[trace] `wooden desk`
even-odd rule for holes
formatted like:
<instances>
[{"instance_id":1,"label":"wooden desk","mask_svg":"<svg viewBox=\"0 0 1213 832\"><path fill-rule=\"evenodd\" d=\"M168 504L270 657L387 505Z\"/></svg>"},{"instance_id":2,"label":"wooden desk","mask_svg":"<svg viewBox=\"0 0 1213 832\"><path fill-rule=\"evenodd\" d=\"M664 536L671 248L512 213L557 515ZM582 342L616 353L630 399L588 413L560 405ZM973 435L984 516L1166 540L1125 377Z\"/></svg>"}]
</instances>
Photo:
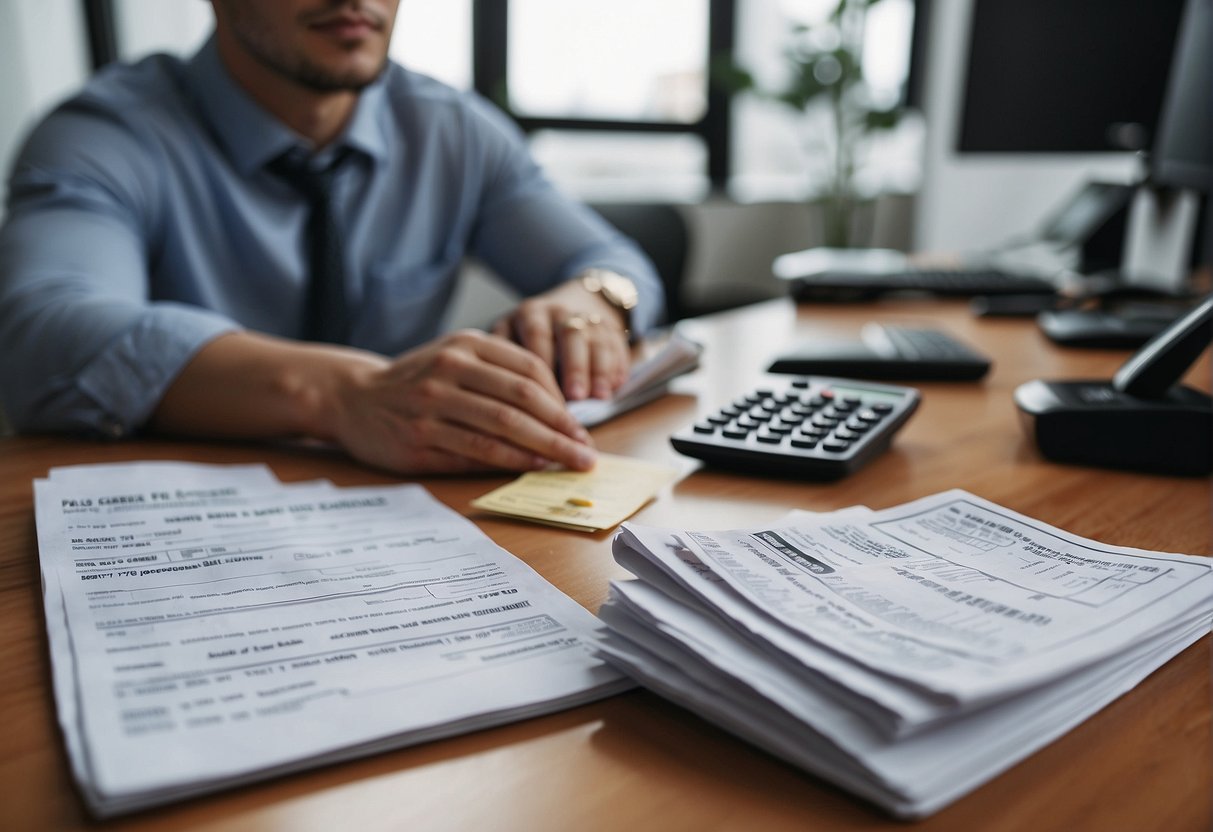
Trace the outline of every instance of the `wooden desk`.
<instances>
[{"instance_id":1,"label":"wooden desk","mask_svg":"<svg viewBox=\"0 0 1213 832\"><path fill-rule=\"evenodd\" d=\"M906 828L854 798L787 766L648 693L636 692L558 714L293 776L137 815L109 825L126 829L780 830ZM1043 462L1020 428L1010 394L1030 378L1109 377L1126 355L1115 351L1066 351L1052 347L1027 321L973 319L961 303L923 302L804 308L776 301L688 324L707 345L704 369L678 383L675 394L597 429L594 436L603 450L696 466L668 448L667 434L750 386L771 355L799 338L828 329L853 331L868 318L936 321L993 356L995 368L981 384L922 384L923 404L889 452L847 480L831 484L795 483L696 470L637 516L648 524L695 527L750 525L797 507L826 510L862 502L877 509L957 486L1082 535L1116 544L1211 555L1210 482L1060 466ZM1210 638L1206 637L1088 722L951 807L914 827L926 830L1206 830L1213 826L1213 743L1211 729ZM284 481L326 476L343 485L386 483L393 479L331 455L253 445L151 441L110 444L35 436L0 441L0 618L4 635L0 705L7 737L0 767L0 825L7 829L62 830L90 825L72 783L52 700L38 576L30 481L56 465L149 458L268 463ZM610 558L608 533L592 536L476 516L486 532L592 611L605 599L609 580L626 575ZM439 499L473 517L467 502L508 478L425 479ZM1189 374L1189 383L1209 389L1208 356Z\"/></svg>"}]
</instances>

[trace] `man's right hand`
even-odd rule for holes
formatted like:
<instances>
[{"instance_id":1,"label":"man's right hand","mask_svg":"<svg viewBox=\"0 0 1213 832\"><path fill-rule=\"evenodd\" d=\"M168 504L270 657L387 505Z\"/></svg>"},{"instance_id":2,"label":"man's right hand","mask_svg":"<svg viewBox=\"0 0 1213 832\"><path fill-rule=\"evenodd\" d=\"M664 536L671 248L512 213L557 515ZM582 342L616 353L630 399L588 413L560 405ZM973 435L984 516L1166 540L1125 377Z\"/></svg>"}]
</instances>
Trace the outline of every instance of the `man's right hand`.
<instances>
[{"instance_id":1,"label":"man's right hand","mask_svg":"<svg viewBox=\"0 0 1213 832\"><path fill-rule=\"evenodd\" d=\"M568 411L552 371L536 355L505 339L470 330L453 333L402 355L379 369L354 375L335 398L334 439L357 458L378 466L409 473L449 473L491 469L534 470L556 463L581 471L592 467L595 460L589 436Z\"/></svg>"},{"instance_id":2,"label":"man's right hand","mask_svg":"<svg viewBox=\"0 0 1213 832\"><path fill-rule=\"evenodd\" d=\"M303 436L335 442L364 463L406 474L453 473L493 470L535 470L553 463L577 470L589 470L597 459L588 435L568 411L553 373L538 356L504 339L473 330L453 333L391 359L346 347L300 343L249 332L227 333L204 346L165 393L150 422L151 429L169 433L254 439Z\"/></svg>"}]
</instances>

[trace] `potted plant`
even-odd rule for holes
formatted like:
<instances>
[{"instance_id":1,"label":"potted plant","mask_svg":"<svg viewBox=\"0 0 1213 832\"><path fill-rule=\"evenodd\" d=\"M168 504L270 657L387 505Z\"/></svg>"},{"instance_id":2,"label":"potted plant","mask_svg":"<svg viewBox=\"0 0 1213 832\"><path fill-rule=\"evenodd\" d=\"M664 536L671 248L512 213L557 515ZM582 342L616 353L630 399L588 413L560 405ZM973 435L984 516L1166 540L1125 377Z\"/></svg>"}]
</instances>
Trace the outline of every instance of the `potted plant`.
<instances>
[{"instance_id":1,"label":"potted plant","mask_svg":"<svg viewBox=\"0 0 1213 832\"><path fill-rule=\"evenodd\" d=\"M866 140L876 132L890 129L898 125L904 111L899 105L881 106L873 97L863 74L862 57L868 10L881 0L838 0L824 21L813 25L798 23L792 26L784 53L789 70L787 82L778 89L762 89L751 72L729 59L717 61L713 69L716 82L731 93L752 92L782 103L802 116L810 151L828 160L825 186L811 198L822 210L822 240L827 247L848 247L858 244L854 236L857 210L864 201L854 188L860 155Z\"/></svg>"}]
</instances>

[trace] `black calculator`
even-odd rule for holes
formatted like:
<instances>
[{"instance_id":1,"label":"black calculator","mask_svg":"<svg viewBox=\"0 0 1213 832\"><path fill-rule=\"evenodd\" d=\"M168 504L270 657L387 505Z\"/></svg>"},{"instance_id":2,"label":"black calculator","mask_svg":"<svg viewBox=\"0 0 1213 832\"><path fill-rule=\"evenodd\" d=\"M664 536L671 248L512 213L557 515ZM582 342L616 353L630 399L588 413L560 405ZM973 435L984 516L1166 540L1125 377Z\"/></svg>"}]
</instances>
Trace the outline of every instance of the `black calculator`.
<instances>
[{"instance_id":1,"label":"black calculator","mask_svg":"<svg viewBox=\"0 0 1213 832\"><path fill-rule=\"evenodd\" d=\"M892 438L917 408L921 394L914 388L819 376L795 377L769 376L755 389L712 411L670 438L675 450L719 467L762 475L775 474L818 480L838 479L858 469L887 448Z\"/></svg>"}]
</instances>

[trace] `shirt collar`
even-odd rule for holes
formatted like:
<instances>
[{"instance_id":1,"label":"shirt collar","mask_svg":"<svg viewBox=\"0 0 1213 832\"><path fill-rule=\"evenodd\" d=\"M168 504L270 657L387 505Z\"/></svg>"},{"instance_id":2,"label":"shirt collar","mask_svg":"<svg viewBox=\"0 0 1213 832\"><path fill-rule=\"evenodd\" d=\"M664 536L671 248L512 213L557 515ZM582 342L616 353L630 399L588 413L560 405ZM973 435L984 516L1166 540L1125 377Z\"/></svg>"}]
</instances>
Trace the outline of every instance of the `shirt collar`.
<instances>
[{"instance_id":1,"label":"shirt collar","mask_svg":"<svg viewBox=\"0 0 1213 832\"><path fill-rule=\"evenodd\" d=\"M232 77L221 61L213 34L186 65L184 77L210 129L224 149L235 168L246 176L256 172L272 159L303 143L297 134L258 104ZM387 71L362 91L350 121L342 135L325 151L344 146L362 152L378 163L387 159L389 142L383 119L376 116L383 111Z\"/></svg>"}]
</instances>

